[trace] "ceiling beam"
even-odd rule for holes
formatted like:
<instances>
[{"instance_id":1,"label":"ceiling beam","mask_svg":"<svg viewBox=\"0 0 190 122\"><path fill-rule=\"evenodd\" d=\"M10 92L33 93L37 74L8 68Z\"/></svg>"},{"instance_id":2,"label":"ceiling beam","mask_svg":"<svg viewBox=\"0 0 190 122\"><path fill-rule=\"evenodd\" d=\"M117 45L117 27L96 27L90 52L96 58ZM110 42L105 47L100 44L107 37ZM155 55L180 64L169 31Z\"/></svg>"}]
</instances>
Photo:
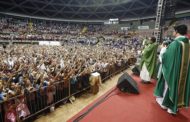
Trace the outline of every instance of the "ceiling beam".
<instances>
[{"instance_id":1,"label":"ceiling beam","mask_svg":"<svg viewBox=\"0 0 190 122\"><path fill-rule=\"evenodd\" d=\"M34 11L32 14L34 15L40 11L42 12L44 8L50 5L51 5L53 0L48 1L50 2L46 2L46 3L43 7L39 8L37 9L39 10Z\"/></svg>"},{"instance_id":2,"label":"ceiling beam","mask_svg":"<svg viewBox=\"0 0 190 122\"><path fill-rule=\"evenodd\" d=\"M28 0L22 1L22 2L18 4L13 0L10 1L12 1L12 5L14 5L10 8L6 10L9 11L10 11L18 7L20 8L21 6L22 5L28 2Z\"/></svg>"},{"instance_id":3,"label":"ceiling beam","mask_svg":"<svg viewBox=\"0 0 190 122\"><path fill-rule=\"evenodd\" d=\"M130 1L124 1L120 3L114 3L100 4L104 2L99 2L98 4L84 5L86 4L77 5L71 4L72 0L68 0L68 3L52 3L52 5L57 5L71 7L96 7L98 5L103 7L110 6L114 6L122 4L125 4L129 2ZM38 1L35 2L46 4L46 2L38 0ZM102 1L104 0L100 0Z\"/></svg>"}]
</instances>

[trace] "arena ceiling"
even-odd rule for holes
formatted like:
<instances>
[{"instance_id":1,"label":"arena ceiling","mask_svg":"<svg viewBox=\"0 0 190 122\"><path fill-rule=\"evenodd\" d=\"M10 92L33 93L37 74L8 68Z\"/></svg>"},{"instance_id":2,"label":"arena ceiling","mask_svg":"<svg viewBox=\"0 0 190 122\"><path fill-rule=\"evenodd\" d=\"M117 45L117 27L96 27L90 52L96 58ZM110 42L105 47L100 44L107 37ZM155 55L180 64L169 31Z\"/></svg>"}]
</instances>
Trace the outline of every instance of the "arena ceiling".
<instances>
[{"instance_id":1,"label":"arena ceiling","mask_svg":"<svg viewBox=\"0 0 190 122\"><path fill-rule=\"evenodd\" d=\"M0 12L7 13L14 13L23 15L34 16L53 18L70 19L92 19L103 20L111 18L136 18L148 16L155 15L158 0L0 0ZM177 10L189 10L190 6L190 0L177 0Z\"/></svg>"}]
</instances>

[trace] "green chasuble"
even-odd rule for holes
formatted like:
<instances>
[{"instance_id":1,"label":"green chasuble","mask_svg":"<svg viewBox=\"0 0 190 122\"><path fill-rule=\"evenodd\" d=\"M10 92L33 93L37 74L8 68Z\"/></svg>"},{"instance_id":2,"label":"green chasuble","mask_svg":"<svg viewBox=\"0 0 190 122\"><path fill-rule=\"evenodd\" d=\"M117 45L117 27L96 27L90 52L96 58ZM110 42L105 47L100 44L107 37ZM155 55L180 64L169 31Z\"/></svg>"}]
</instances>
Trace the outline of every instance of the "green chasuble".
<instances>
[{"instance_id":1,"label":"green chasuble","mask_svg":"<svg viewBox=\"0 0 190 122\"><path fill-rule=\"evenodd\" d=\"M144 50L141 60L141 69L144 63L145 63L145 67L146 66L149 73L150 77L152 77L156 70L157 53L158 44L155 42L156 43L149 44Z\"/></svg>"},{"instance_id":2,"label":"green chasuble","mask_svg":"<svg viewBox=\"0 0 190 122\"><path fill-rule=\"evenodd\" d=\"M176 114L177 108L182 107L187 107L189 106L190 92L190 64L189 66L190 60L190 50L189 41L186 37L182 36L179 36L169 45L166 51L163 55L162 62L162 73L157 83L157 85L154 92L155 95L158 96L162 97L164 89L164 85L166 81L168 85L168 88L164 97L164 100L162 104L163 105L169 108Z\"/></svg>"}]
</instances>

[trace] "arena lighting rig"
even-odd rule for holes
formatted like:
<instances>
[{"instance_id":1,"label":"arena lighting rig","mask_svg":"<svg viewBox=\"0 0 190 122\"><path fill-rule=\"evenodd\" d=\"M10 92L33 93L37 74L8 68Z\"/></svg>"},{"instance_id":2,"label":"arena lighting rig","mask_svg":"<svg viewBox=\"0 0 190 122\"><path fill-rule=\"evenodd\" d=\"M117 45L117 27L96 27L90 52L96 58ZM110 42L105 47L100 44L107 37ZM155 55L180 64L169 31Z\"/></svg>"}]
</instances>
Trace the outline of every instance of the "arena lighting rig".
<instances>
[{"instance_id":1,"label":"arena lighting rig","mask_svg":"<svg viewBox=\"0 0 190 122\"><path fill-rule=\"evenodd\" d=\"M176 0L158 0L157 10L156 15L155 30L154 34L155 38L156 36L157 42L160 42L162 38L162 32L165 25L165 21L167 20L171 20L175 19L176 4Z\"/></svg>"}]
</instances>

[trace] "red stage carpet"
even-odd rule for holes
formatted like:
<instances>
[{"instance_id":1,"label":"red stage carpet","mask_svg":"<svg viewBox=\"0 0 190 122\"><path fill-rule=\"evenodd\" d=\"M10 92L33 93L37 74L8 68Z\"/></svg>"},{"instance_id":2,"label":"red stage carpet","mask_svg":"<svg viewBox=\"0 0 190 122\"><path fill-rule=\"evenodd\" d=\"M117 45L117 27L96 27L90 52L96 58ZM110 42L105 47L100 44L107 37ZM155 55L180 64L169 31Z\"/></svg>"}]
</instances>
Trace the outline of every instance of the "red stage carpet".
<instances>
[{"instance_id":1,"label":"red stage carpet","mask_svg":"<svg viewBox=\"0 0 190 122\"><path fill-rule=\"evenodd\" d=\"M80 122L190 122L190 109L180 109L178 114L175 116L173 116L169 114L164 110L159 107L155 100L155 98L153 95L153 91L156 83L150 84L144 84L140 83L140 81L139 77L132 76L137 81L139 89L140 89L140 94L138 95L122 93L117 89L111 91L112 93L108 96L112 96L105 101L96 107L90 112L82 119L81 118ZM109 94L109 92L88 106L76 115L67 122L71 122L84 113L93 105L107 94Z\"/></svg>"}]
</instances>

